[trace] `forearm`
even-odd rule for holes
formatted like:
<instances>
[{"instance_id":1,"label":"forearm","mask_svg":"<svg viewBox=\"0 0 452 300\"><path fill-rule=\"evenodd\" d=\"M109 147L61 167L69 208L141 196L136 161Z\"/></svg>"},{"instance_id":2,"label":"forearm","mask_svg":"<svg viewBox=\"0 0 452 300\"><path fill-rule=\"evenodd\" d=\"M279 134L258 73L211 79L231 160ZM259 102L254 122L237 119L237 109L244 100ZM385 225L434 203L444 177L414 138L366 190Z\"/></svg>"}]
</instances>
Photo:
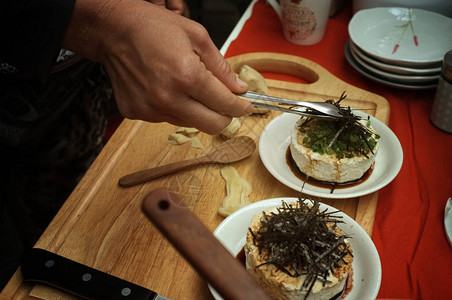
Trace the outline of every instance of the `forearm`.
<instances>
[{"instance_id":1,"label":"forearm","mask_svg":"<svg viewBox=\"0 0 452 300\"><path fill-rule=\"evenodd\" d=\"M100 0L77 0L71 17L62 42L62 47L75 52L89 59L96 61L102 61L102 58L106 56L106 49L113 46L116 39L118 43L122 34L126 35L125 30L128 24L125 20L127 14L128 1L118 0L110 0L106 1ZM123 15L118 14L123 11Z\"/></svg>"}]
</instances>

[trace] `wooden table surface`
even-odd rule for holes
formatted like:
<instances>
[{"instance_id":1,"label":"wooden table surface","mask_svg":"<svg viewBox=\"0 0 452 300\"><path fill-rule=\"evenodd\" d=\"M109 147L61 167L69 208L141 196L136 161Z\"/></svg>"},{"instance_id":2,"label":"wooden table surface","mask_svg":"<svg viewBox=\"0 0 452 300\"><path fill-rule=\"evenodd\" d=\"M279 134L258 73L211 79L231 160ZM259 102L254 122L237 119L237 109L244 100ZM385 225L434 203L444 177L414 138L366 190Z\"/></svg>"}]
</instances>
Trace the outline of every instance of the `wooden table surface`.
<instances>
[{"instance_id":1,"label":"wooden table surface","mask_svg":"<svg viewBox=\"0 0 452 300\"><path fill-rule=\"evenodd\" d=\"M206 283L146 218L141 211L142 200L151 191L160 187L170 188L212 232L223 219L217 211L226 193L225 183L220 174L221 165L206 165L161 178L138 186L123 188L116 183L121 176L139 170L190 158L201 156L223 140L220 136L212 136L202 133L197 134L205 149L195 149L188 144L173 145L168 142L168 136L178 128L165 123L155 124L138 121L125 120L120 126L35 246L50 251L153 290L170 299L212 299ZM349 85L335 77L323 68L312 62L298 57L265 53L252 53L228 59L236 73L245 62L262 72L284 73L303 78L308 84L271 80L267 80L270 95L308 100L321 101L325 98L338 98L344 90L348 96L344 103L354 108L362 109L387 124L389 116L389 105L384 98ZM265 168L257 150L249 159L233 164L240 176L249 181L253 189L250 198L253 202L265 199L286 196L298 196L299 192L288 188L273 177ZM374 193L360 198L326 200L322 201L343 211L356 220L370 235L372 231L378 194ZM46 286L25 284L18 270L1 294L12 299L24 299L30 296L40 299L73 299L70 295ZM260 134L267 123L280 113L274 112L265 117L252 116L246 117L238 135L247 135L258 143Z\"/></svg>"}]
</instances>

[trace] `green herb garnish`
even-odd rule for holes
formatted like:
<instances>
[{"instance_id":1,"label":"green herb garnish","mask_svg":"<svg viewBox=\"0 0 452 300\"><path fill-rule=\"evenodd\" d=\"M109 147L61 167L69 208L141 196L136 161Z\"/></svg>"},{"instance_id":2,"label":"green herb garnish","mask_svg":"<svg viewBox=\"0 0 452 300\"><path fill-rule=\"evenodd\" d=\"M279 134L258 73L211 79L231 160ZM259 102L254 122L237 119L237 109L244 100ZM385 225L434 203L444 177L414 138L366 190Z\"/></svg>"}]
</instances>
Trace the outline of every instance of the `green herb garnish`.
<instances>
[{"instance_id":1,"label":"green herb garnish","mask_svg":"<svg viewBox=\"0 0 452 300\"><path fill-rule=\"evenodd\" d=\"M290 205L282 201L282 207L277 209L278 213L265 214L261 221L261 227L255 232L249 229L254 242L260 253L264 252L268 256L262 265L272 264L280 270L290 276L295 277L302 275L307 275L300 289L307 289L306 298L309 294L316 280L320 280L324 286L327 282L328 273L339 267L342 260L346 264L345 257L352 254L345 242L346 236L341 236L333 231L337 223L342 223L341 216L334 216L336 212L319 211L320 202L311 199L312 205L307 205L300 196L296 205ZM327 226L328 222L332 226L332 230Z\"/></svg>"},{"instance_id":2,"label":"green herb garnish","mask_svg":"<svg viewBox=\"0 0 452 300\"><path fill-rule=\"evenodd\" d=\"M375 147L380 136L371 131L370 126L370 117L365 125L360 122L361 118L353 114L350 107L344 107L340 106L340 102L347 97L343 93L338 101L330 100L325 101L334 104L338 107L343 118L330 120L326 120L315 118L306 118L299 128L300 132L305 134L302 142L307 148L311 148L315 152L321 154L335 155L339 159L363 155L367 158L370 153L374 154Z\"/></svg>"}]
</instances>

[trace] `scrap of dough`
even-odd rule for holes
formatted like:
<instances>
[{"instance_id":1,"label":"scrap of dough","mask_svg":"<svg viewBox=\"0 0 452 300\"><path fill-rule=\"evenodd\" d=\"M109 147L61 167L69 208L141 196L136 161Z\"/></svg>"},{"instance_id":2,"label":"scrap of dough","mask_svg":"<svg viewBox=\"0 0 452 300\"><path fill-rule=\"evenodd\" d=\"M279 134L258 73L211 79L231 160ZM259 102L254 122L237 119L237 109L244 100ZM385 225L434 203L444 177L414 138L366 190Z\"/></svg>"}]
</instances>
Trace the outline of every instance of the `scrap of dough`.
<instances>
[{"instance_id":1,"label":"scrap of dough","mask_svg":"<svg viewBox=\"0 0 452 300\"><path fill-rule=\"evenodd\" d=\"M169 135L168 140L171 144L175 144L178 145L183 144L191 140L191 138L185 135L178 133L173 133Z\"/></svg>"},{"instance_id":2,"label":"scrap of dough","mask_svg":"<svg viewBox=\"0 0 452 300\"><path fill-rule=\"evenodd\" d=\"M239 78L246 82L248 84L248 88L250 91L262 94L267 94L268 92L268 88L265 81L264 77L256 70L247 65L243 65L241 69L239 74Z\"/></svg>"},{"instance_id":3,"label":"scrap of dough","mask_svg":"<svg viewBox=\"0 0 452 300\"><path fill-rule=\"evenodd\" d=\"M198 129L190 127L181 127L176 130L176 133L184 134L186 136L190 137L194 137L199 131Z\"/></svg>"},{"instance_id":4,"label":"scrap of dough","mask_svg":"<svg viewBox=\"0 0 452 300\"><path fill-rule=\"evenodd\" d=\"M240 128L242 124L243 120L242 116L238 118L234 117L231 121L231 122L220 134L224 137L228 139L229 139L236 135Z\"/></svg>"},{"instance_id":5,"label":"scrap of dough","mask_svg":"<svg viewBox=\"0 0 452 300\"><path fill-rule=\"evenodd\" d=\"M180 145L189 142L191 142L191 146L194 148L204 149L202 142L195 136L199 131L198 129L189 127L181 127L176 130L176 133L173 133L169 135L168 139L170 143L176 145Z\"/></svg>"},{"instance_id":6,"label":"scrap of dough","mask_svg":"<svg viewBox=\"0 0 452 300\"><path fill-rule=\"evenodd\" d=\"M249 91L265 95L268 94L268 88L265 80L263 76L256 70L247 65L243 65L241 69L239 74L239 78L246 82L248 85L248 89ZM265 114L269 112L269 109L258 108L254 108L253 113L256 114ZM260 101L261 102L265 103L274 104L267 101ZM256 100L254 101L258 101L260 100Z\"/></svg>"},{"instance_id":7,"label":"scrap of dough","mask_svg":"<svg viewBox=\"0 0 452 300\"><path fill-rule=\"evenodd\" d=\"M190 138L191 144L191 145L193 148L197 148L202 149L204 148L202 142L196 137L192 137Z\"/></svg>"},{"instance_id":8,"label":"scrap of dough","mask_svg":"<svg viewBox=\"0 0 452 300\"><path fill-rule=\"evenodd\" d=\"M191 142L191 146L195 148L199 148L202 149L204 148L202 143L197 137L193 137L187 136L183 134L179 133L173 133L169 135L168 140L171 144L178 145L185 144L183 143Z\"/></svg>"},{"instance_id":9,"label":"scrap of dough","mask_svg":"<svg viewBox=\"0 0 452 300\"><path fill-rule=\"evenodd\" d=\"M226 183L226 188L227 196L223 200L222 204L218 211L222 216L228 216L235 211L244 206L251 203L251 202L248 196L252 192L252 188L248 181L241 177L239 175L235 168L231 166L227 166L220 169L221 175L225 179Z\"/></svg>"}]
</instances>

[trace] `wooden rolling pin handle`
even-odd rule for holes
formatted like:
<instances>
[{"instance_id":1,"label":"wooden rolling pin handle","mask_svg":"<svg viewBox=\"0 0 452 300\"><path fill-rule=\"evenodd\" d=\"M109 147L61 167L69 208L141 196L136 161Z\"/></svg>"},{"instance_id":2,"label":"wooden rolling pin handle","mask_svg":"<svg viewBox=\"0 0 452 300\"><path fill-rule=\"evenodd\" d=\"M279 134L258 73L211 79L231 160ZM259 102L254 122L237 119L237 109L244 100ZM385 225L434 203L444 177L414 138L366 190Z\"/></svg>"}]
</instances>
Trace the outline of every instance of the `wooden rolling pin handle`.
<instances>
[{"instance_id":1,"label":"wooden rolling pin handle","mask_svg":"<svg viewBox=\"0 0 452 300\"><path fill-rule=\"evenodd\" d=\"M188 208L180 206L181 201L171 192L165 189L159 189L154 191L144 198L142 207L143 211L148 218L184 257L198 272L205 280L209 282L224 299L245 300L257 300L270 299L254 279L248 273L240 261L231 255L229 251L219 242L205 226Z\"/></svg>"}]
</instances>

